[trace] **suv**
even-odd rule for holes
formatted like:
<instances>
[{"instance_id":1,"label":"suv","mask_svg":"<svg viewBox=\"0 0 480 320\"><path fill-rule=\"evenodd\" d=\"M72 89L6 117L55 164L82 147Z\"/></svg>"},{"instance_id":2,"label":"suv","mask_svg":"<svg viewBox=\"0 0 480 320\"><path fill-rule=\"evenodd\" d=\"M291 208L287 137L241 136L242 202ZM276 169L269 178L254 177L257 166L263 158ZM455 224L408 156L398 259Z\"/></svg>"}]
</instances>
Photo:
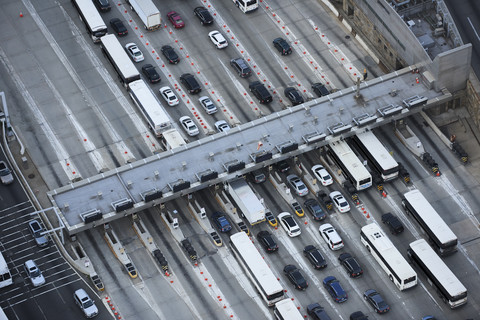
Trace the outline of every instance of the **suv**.
<instances>
[{"instance_id":1,"label":"suv","mask_svg":"<svg viewBox=\"0 0 480 320\"><path fill-rule=\"evenodd\" d=\"M79 289L75 291L74 296L75 303L80 307L84 314L87 318L91 318L95 317L98 313L98 309L96 306L94 301L88 296L87 292L83 289Z\"/></svg>"},{"instance_id":2,"label":"suv","mask_svg":"<svg viewBox=\"0 0 480 320\"><path fill-rule=\"evenodd\" d=\"M212 216L212 218L222 233L228 232L232 230L232 227L230 223L226 217L224 213L220 212L215 212Z\"/></svg>"},{"instance_id":3,"label":"suv","mask_svg":"<svg viewBox=\"0 0 480 320\"><path fill-rule=\"evenodd\" d=\"M33 286L36 287L45 284L45 279L40 270L37 266L35 262L32 260L26 260L24 264L24 269L28 278L29 278Z\"/></svg>"},{"instance_id":4,"label":"suv","mask_svg":"<svg viewBox=\"0 0 480 320\"><path fill-rule=\"evenodd\" d=\"M199 83L198 83L193 75L188 73L187 73L180 75L180 80L182 84L186 87L189 93L194 94L201 92L201 89Z\"/></svg>"},{"instance_id":5,"label":"suv","mask_svg":"<svg viewBox=\"0 0 480 320\"><path fill-rule=\"evenodd\" d=\"M382 222L386 224L389 227L392 234L398 234L404 231L404 227L402 223L396 216L391 213L386 213L381 216Z\"/></svg>"},{"instance_id":6,"label":"suv","mask_svg":"<svg viewBox=\"0 0 480 320\"><path fill-rule=\"evenodd\" d=\"M325 224L324 224L319 227L319 231L325 241L331 250L338 250L344 247L344 244L341 238L335 229L331 224L327 223Z\"/></svg>"},{"instance_id":7,"label":"suv","mask_svg":"<svg viewBox=\"0 0 480 320\"><path fill-rule=\"evenodd\" d=\"M315 93L316 94L320 97L325 96L330 94L329 90L326 88L324 84L320 83L314 83L313 85L312 83L312 88Z\"/></svg>"},{"instance_id":8,"label":"suv","mask_svg":"<svg viewBox=\"0 0 480 320\"><path fill-rule=\"evenodd\" d=\"M0 179L2 183L2 184L7 185L13 183L14 179L12 173L4 161L0 161Z\"/></svg>"},{"instance_id":9,"label":"suv","mask_svg":"<svg viewBox=\"0 0 480 320\"><path fill-rule=\"evenodd\" d=\"M245 78L251 76L252 72L250 68L246 62L243 58L238 58L230 60L230 64L236 71L240 77Z\"/></svg>"},{"instance_id":10,"label":"suv","mask_svg":"<svg viewBox=\"0 0 480 320\"><path fill-rule=\"evenodd\" d=\"M201 7L196 7L194 10L194 15L196 15L200 20L202 25L211 25L213 22L213 18L209 11L205 7L199 6Z\"/></svg>"},{"instance_id":11,"label":"suv","mask_svg":"<svg viewBox=\"0 0 480 320\"><path fill-rule=\"evenodd\" d=\"M48 245L49 241L48 237L45 235L40 234L45 231L38 220L33 220L28 223L28 227L33 236L37 246L41 247L45 247Z\"/></svg>"},{"instance_id":12,"label":"suv","mask_svg":"<svg viewBox=\"0 0 480 320\"><path fill-rule=\"evenodd\" d=\"M291 47L285 39L281 38L277 38L273 40L273 44L276 49L283 55L287 55L292 53L292 51Z\"/></svg>"},{"instance_id":13,"label":"suv","mask_svg":"<svg viewBox=\"0 0 480 320\"><path fill-rule=\"evenodd\" d=\"M249 84L249 88L250 90L255 96L261 104L266 104L272 102L273 99L272 96L262 83L259 81L254 81Z\"/></svg>"}]
</instances>

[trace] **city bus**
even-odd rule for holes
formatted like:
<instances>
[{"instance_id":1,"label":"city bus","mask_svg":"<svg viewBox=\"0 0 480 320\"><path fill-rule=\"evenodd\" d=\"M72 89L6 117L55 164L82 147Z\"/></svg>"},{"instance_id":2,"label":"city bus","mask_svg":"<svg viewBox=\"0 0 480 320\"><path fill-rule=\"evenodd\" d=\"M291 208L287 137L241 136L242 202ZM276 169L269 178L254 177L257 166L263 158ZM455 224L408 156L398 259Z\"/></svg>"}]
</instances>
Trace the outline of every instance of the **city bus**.
<instances>
[{"instance_id":1,"label":"city bus","mask_svg":"<svg viewBox=\"0 0 480 320\"><path fill-rule=\"evenodd\" d=\"M110 62L114 68L125 87L128 87L128 84L133 81L140 80L140 75L137 69L129 57L120 43L117 39L115 35L109 34L100 38L102 51L106 57Z\"/></svg>"},{"instance_id":2,"label":"city bus","mask_svg":"<svg viewBox=\"0 0 480 320\"><path fill-rule=\"evenodd\" d=\"M4 258L2 253L0 251L0 288L8 286L14 283L6 261Z\"/></svg>"},{"instance_id":3,"label":"city bus","mask_svg":"<svg viewBox=\"0 0 480 320\"><path fill-rule=\"evenodd\" d=\"M160 103L143 80L138 80L130 82L128 89L129 94L139 109L149 125L157 137L161 136L163 132L171 128L171 122L170 118Z\"/></svg>"},{"instance_id":4,"label":"city bus","mask_svg":"<svg viewBox=\"0 0 480 320\"><path fill-rule=\"evenodd\" d=\"M457 249L457 244L458 240L457 237L445 222L421 193L418 189L405 193L401 203L407 214L411 214L429 238L429 242L440 255L443 255L455 252Z\"/></svg>"},{"instance_id":5,"label":"city bus","mask_svg":"<svg viewBox=\"0 0 480 320\"><path fill-rule=\"evenodd\" d=\"M413 287L417 284L417 274L406 260L397 249L391 241L375 222L361 228L361 241L376 260L389 277L389 278L400 290L404 290Z\"/></svg>"},{"instance_id":6,"label":"city bus","mask_svg":"<svg viewBox=\"0 0 480 320\"><path fill-rule=\"evenodd\" d=\"M370 169L374 170L382 177L383 181L391 180L397 178L399 173L399 165L388 151L371 130L366 132L358 134L352 137L351 140L357 148L357 149L365 158L368 162Z\"/></svg>"},{"instance_id":7,"label":"city bus","mask_svg":"<svg viewBox=\"0 0 480 320\"><path fill-rule=\"evenodd\" d=\"M277 320L302 320L304 319L302 315L297 308L294 303L290 298L279 301L275 305L274 310L274 314Z\"/></svg>"},{"instance_id":8,"label":"city bus","mask_svg":"<svg viewBox=\"0 0 480 320\"><path fill-rule=\"evenodd\" d=\"M363 190L372 186L372 176L358 158L352 150L345 141L339 141L333 142L328 145L328 150L331 157L342 171L342 173L353 185L358 191Z\"/></svg>"},{"instance_id":9,"label":"city bus","mask_svg":"<svg viewBox=\"0 0 480 320\"><path fill-rule=\"evenodd\" d=\"M240 10L245 13L248 13L258 9L258 0L233 0L233 1Z\"/></svg>"},{"instance_id":10,"label":"city bus","mask_svg":"<svg viewBox=\"0 0 480 320\"><path fill-rule=\"evenodd\" d=\"M411 261L413 261L425 274L427 276L428 282L437 292L444 302L448 304L450 308L454 309L466 303L467 303L467 290L463 284L458 279L455 275L435 252L424 239L420 239L409 244L408 255Z\"/></svg>"},{"instance_id":11,"label":"city bus","mask_svg":"<svg viewBox=\"0 0 480 320\"><path fill-rule=\"evenodd\" d=\"M72 0L72 2L79 14L80 18L83 22L94 43L100 42L100 38L107 34L107 27L104 22L101 16L97 10L92 0Z\"/></svg>"},{"instance_id":12,"label":"city bus","mask_svg":"<svg viewBox=\"0 0 480 320\"><path fill-rule=\"evenodd\" d=\"M233 234L230 238L230 245L235 256L249 278L257 289L261 296L269 307L274 305L281 300L284 299L284 291L280 283L245 232L240 232Z\"/></svg>"}]
</instances>

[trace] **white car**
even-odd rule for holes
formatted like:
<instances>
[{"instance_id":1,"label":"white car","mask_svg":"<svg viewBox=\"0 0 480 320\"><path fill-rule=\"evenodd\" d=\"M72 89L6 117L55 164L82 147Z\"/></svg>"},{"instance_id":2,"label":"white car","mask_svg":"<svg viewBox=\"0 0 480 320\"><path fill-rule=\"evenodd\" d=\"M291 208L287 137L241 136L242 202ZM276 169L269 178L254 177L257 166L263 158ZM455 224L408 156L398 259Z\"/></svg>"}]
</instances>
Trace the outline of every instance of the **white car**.
<instances>
[{"instance_id":1,"label":"white car","mask_svg":"<svg viewBox=\"0 0 480 320\"><path fill-rule=\"evenodd\" d=\"M224 120L218 120L220 121L215 122L215 126L218 131L221 132L228 132L231 128L228 123Z\"/></svg>"},{"instance_id":2,"label":"white car","mask_svg":"<svg viewBox=\"0 0 480 320\"><path fill-rule=\"evenodd\" d=\"M75 302L83 312L86 318L92 318L98 315L98 309L96 306L94 301L88 296L87 292L83 289L79 289L74 292L74 298Z\"/></svg>"},{"instance_id":3,"label":"white car","mask_svg":"<svg viewBox=\"0 0 480 320\"><path fill-rule=\"evenodd\" d=\"M327 223L323 224L319 227L319 231L321 235L331 250L338 250L344 247L344 244L341 238L334 227L331 224Z\"/></svg>"},{"instance_id":4,"label":"white car","mask_svg":"<svg viewBox=\"0 0 480 320\"><path fill-rule=\"evenodd\" d=\"M180 123L189 136L195 136L199 134L199 130L197 126L189 116L184 116L179 119L179 121Z\"/></svg>"},{"instance_id":5,"label":"white car","mask_svg":"<svg viewBox=\"0 0 480 320\"><path fill-rule=\"evenodd\" d=\"M168 104L170 106L174 106L179 104L179 100L178 98L170 87L166 86L159 89L161 95Z\"/></svg>"},{"instance_id":6,"label":"white car","mask_svg":"<svg viewBox=\"0 0 480 320\"><path fill-rule=\"evenodd\" d=\"M325 168L321 165L316 165L312 167L312 169L313 173L317 179L323 186L327 186L333 184L333 180L331 176Z\"/></svg>"},{"instance_id":7,"label":"white car","mask_svg":"<svg viewBox=\"0 0 480 320\"><path fill-rule=\"evenodd\" d=\"M125 49L130 56L134 62L140 62L144 60L144 56L143 54L135 43L129 43L125 45Z\"/></svg>"},{"instance_id":8,"label":"white car","mask_svg":"<svg viewBox=\"0 0 480 320\"><path fill-rule=\"evenodd\" d=\"M28 278L29 278L33 286L36 287L40 286L44 284L45 284L45 279L40 270L37 266L35 262L32 260L26 260L24 264L24 269Z\"/></svg>"},{"instance_id":9,"label":"white car","mask_svg":"<svg viewBox=\"0 0 480 320\"><path fill-rule=\"evenodd\" d=\"M290 237L295 237L300 235L301 234L301 230L299 226L293 218L291 214L287 212L281 212L277 217L280 222L280 223Z\"/></svg>"},{"instance_id":10,"label":"white car","mask_svg":"<svg viewBox=\"0 0 480 320\"><path fill-rule=\"evenodd\" d=\"M203 96L198 99L203 108L207 113L208 114L212 114L217 112L217 108L210 98L206 96Z\"/></svg>"},{"instance_id":11,"label":"white car","mask_svg":"<svg viewBox=\"0 0 480 320\"><path fill-rule=\"evenodd\" d=\"M332 201L340 212L343 213L350 211L350 206L349 204L343 195L338 191L332 191L329 196Z\"/></svg>"},{"instance_id":12,"label":"white car","mask_svg":"<svg viewBox=\"0 0 480 320\"><path fill-rule=\"evenodd\" d=\"M309 191L308 189L301 179L296 175L293 174L288 176L286 178L291 188L293 188L293 189L298 196L305 196L307 195Z\"/></svg>"},{"instance_id":13,"label":"white car","mask_svg":"<svg viewBox=\"0 0 480 320\"><path fill-rule=\"evenodd\" d=\"M211 31L208 35L210 39L217 48L217 49L221 49L226 47L228 46L228 42L220 32L215 30L216 31Z\"/></svg>"}]
</instances>

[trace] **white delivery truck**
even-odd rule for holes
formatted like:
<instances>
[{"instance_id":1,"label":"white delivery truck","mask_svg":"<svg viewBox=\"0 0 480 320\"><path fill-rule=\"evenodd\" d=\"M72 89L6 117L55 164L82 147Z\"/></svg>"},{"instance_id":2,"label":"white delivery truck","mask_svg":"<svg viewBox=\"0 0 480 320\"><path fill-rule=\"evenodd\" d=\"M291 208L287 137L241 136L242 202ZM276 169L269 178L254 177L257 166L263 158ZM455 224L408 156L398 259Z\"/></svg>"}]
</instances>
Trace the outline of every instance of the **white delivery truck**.
<instances>
[{"instance_id":1,"label":"white delivery truck","mask_svg":"<svg viewBox=\"0 0 480 320\"><path fill-rule=\"evenodd\" d=\"M227 190L235 202L242 212L244 217L248 220L248 222L252 225L265 221L266 217L265 216L266 209L263 203L257 196L247 182L242 178L228 182L228 190Z\"/></svg>"},{"instance_id":2,"label":"white delivery truck","mask_svg":"<svg viewBox=\"0 0 480 320\"><path fill-rule=\"evenodd\" d=\"M151 31L160 28L161 24L161 17L160 12L155 5L152 0L127 0L132 10L137 13L140 18L144 24L145 28L146 29Z\"/></svg>"}]
</instances>

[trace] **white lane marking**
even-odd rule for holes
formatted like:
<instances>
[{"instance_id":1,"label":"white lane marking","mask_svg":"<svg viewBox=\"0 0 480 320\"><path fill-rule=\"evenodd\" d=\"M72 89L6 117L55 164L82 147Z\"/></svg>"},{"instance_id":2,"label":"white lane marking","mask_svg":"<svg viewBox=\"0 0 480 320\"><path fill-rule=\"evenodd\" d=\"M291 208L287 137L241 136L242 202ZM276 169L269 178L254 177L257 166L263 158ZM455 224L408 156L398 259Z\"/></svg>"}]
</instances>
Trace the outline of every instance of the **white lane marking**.
<instances>
[{"instance_id":1,"label":"white lane marking","mask_svg":"<svg viewBox=\"0 0 480 320\"><path fill-rule=\"evenodd\" d=\"M188 307L192 312L192 313L196 318L197 319L201 319L196 316L200 314L200 313L190 298L189 293L187 293L180 281L175 275L174 270L173 273L167 278L164 279L170 283L170 284L177 293L182 299Z\"/></svg>"},{"instance_id":2,"label":"white lane marking","mask_svg":"<svg viewBox=\"0 0 480 320\"><path fill-rule=\"evenodd\" d=\"M480 38L474 26L469 17L467 17L467 19L476 36L479 41L480 41Z\"/></svg>"},{"instance_id":3,"label":"white lane marking","mask_svg":"<svg viewBox=\"0 0 480 320\"><path fill-rule=\"evenodd\" d=\"M64 171L70 182L77 178L81 178L80 174L71 160L70 156L62 144L57 138L57 136L44 117L35 101L28 91L26 87L18 74L14 69L8 58L2 48L0 46L0 59L10 75L15 84L15 85L29 107L37 121L38 127L44 132L45 136L49 141L54 151L60 165Z\"/></svg>"}]
</instances>

